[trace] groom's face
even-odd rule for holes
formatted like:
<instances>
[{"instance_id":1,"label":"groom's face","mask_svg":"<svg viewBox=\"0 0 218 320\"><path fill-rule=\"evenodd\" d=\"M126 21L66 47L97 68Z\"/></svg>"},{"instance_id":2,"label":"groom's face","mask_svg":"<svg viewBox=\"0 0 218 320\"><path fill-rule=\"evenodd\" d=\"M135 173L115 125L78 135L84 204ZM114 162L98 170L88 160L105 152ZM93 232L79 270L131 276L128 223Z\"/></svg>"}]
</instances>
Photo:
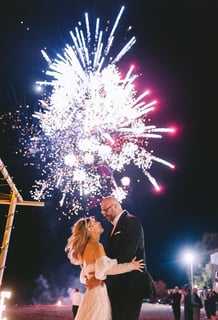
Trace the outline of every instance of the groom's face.
<instances>
[{"instance_id":1,"label":"groom's face","mask_svg":"<svg viewBox=\"0 0 218 320\"><path fill-rule=\"evenodd\" d=\"M103 200L101 204L101 211L104 216L109 222L113 222L117 215L116 204L114 202Z\"/></svg>"}]
</instances>

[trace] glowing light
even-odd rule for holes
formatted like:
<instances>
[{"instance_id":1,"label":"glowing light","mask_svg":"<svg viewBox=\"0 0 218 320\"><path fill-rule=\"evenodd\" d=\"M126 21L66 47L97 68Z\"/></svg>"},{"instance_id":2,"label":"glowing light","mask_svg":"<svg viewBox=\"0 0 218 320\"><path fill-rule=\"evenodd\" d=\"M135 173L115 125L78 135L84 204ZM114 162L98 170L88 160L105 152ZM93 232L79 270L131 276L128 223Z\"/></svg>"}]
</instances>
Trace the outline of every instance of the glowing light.
<instances>
[{"instance_id":1,"label":"glowing light","mask_svg":"<svg viewBox=\"0 0 218 320\"><path fill-rule=\"evenodd\" d=\"M170 129L169 132L170 134L174 135L178 133L178 128L174 126L170 128L168 129Z\"/></svg>"},{"instance_id":2,"label":"glowing light","mask_svg":"<svg viewBox=\"0 0 218 320\"><path fill-rule=\"evenodd\" d=\"M4 305L5 299L10 299L11 297L11 292L7 291L1 291L0 294L0 320L7 320L7 318L5 317L2 318L3 314L3 311L5 311L6 307L5 303Z\"/></svg>"},{"instance_id":3,"label":"glowing light","mask_svg":"<svg viewBox=\"0 0 218 320\"><path fill-rule=\"evenodd\" d=\"M188 252L187 254L186 252L185 258L186 262L191 263L193 262L193 257L194 259L193 253Z\"/></svg>"},{"instance_id":4,"label":"glowing light","mask_svg":"<svg viewBox=\"0 0 218 320\"><path fill-rule=\"evenodd\" d=\"M71 167L73 167L76 163L76 156L75 158L74 154L69 154L65 156L64 159L65 164Z\"/></svg>"},{"instance_id":5,"label":"glowing light","mask_svg":"<svg viewBox=\"0 0 218 320\"><path fill-rule=\"evenodd\" d=\"M158 186L157 184L154 190L155 193L159 194L163 193L164 188L163 187L162 185L161 187L159 183Z\"/></svg>"},{"instance_id":6,"label":"glowing light","mask_svg":"<svg viewBox=\"0 0 218 320\"><path fill-rule=\"evenodd\" d=\"M35 91L39 93L42 92L42 87L40 85L36 85L35 87Z\"/></svg>"},{"instance_id":7,"label":"glowing light","mask_svg":"<svg viewBox=\"0 0 218 320\"><path fill-rule=\"evenodd\" d=\"M56 304L58 306L62 306L62 304L61 300L58 300Z\"/></svg>"},{"instance_id":8,"label":"glowing light","mask_svg":"<svg viewBox=\"0 0 218 320\"><path fill-rule=\"evenodd\" d=\"M69 208L69 215L76 214L81 210L94 206L103 195L114 194L121 200L126 197L127 191L118 186L113 176L113 172L125 170L127 165L134 165L141 169L156 190L160 189L158 183L149 171L154 161L172 168L174 167L171 163L154 155L148 148L150 139L156 138L160 139L164 133L171 132L171 128L160 128L151 124L149 116L157 102L149 97L150 91L146 90L138 94L134 82L139 76L134 73L134 65L130 66L126 73L122 71L122 76L117 64L136 42L135 35L126 40L119 52L114 54L115 48L116 33L125 8L121 7L113 25L107 25L106 31L102 31L99 17L91 26L88 13L85 13L84 23L80 22L70 34L72 39L72 45L67 44L62 54L58 54L54 59L50 58L45 50L41 51L44 58L48 62L47 80L36 82L43 90L43 96L40 100L39 110L32 115L35 121L30 129L31 138L26 142L25 156L34 160L42 174L41 179L37 180L31 193L35 200L45 199L51 195L53 190L57 187L62 193L60 205ZM133 27L128 27L128 35Z\"/></svg>"},{"instance_id":9,"label":"glowing light","mask_svg":"<svg viewBox=\"0 0 218 320\"><path fill-rule=\"evenodd\" d=\"M130 184L130 178L126 176L122 178L121 181L122 185L125 186L129 186Z\"/></svg>"}]
</instances>

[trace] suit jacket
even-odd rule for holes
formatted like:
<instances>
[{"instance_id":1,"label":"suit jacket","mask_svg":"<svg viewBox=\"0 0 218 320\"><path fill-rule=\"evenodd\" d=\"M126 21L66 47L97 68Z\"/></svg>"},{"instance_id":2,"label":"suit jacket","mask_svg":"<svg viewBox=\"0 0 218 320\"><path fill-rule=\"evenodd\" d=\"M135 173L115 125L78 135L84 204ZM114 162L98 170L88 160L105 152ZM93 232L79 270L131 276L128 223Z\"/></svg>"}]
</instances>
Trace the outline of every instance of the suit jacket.
<instances>
[{"instance_id":1,"label":"suit jacket","mask_svg":"<svg viewBox=\"0 0 218 320\"><path fill-rule=\"evenodd\" d=\"M106 251L107 255L111 258L117 258L118 263L122 263L129 262L136 256L136 260L143 259L146 264L146 260L144 246L144 231L140 221L137 217L131 214L124 210L114 230L113 234L109 233L108 239L106 247ZM125 287L125 290L132 290L142 298L153 298L156 294L154 282L146 267L143 273L137 271L133 271L129 273L118 275L108 276L108 277L106 282L110 292L110 287L117 288L121 286ZM113 229L113 225L111 229Z\"/></svg>"}]
</instances>

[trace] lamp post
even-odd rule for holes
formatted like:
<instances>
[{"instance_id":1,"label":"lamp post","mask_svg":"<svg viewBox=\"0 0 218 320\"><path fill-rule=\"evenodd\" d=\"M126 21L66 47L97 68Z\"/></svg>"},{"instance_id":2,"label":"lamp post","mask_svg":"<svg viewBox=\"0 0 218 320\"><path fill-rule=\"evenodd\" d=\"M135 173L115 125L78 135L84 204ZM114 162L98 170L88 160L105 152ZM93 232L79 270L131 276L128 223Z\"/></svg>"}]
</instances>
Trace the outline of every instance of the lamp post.
<instances>
[{"instance_id":1,"label":"lamp post","mask_svg":"<svg viewBox=\"0 0 218 320\"><path fill-rule=\"evenodd\" d=\"M192 289L194 287L194 283L193 270L193 257L194 257L192 253L187 253L185 257L186 261L186 262L190 264L190 281Z\"/></svg>"}]
</instances>

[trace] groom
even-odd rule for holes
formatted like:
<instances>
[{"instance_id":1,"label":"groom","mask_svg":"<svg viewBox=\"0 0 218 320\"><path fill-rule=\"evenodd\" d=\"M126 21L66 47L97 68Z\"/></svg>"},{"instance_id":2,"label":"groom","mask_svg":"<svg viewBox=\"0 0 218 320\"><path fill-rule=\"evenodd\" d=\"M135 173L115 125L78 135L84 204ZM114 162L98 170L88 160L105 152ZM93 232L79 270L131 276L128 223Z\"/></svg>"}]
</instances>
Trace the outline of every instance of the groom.
<instances>
[{"instance_id":1,"label":"groom","mask_svg":"<svg viewBox=\"0 0 218 320\"><path fill-rule=\"evenodd\" d=\"M101 200L101 211L105 218L112 224L107 243L106 250L107 256L113 259L116 258L120 264L131 261L133 258L145 260L144 241L144 233L143 228L138 218L124 210L118 201L114 196L110 196ZM149 273L145 270L144 272L134 271L128 273L117 275L108 276L106 280L107 287L112 309L112 320L135 320L139 319L140 312L143 298L151 298L155 293L154 283Z\"/></svg>"}]
</instances>

